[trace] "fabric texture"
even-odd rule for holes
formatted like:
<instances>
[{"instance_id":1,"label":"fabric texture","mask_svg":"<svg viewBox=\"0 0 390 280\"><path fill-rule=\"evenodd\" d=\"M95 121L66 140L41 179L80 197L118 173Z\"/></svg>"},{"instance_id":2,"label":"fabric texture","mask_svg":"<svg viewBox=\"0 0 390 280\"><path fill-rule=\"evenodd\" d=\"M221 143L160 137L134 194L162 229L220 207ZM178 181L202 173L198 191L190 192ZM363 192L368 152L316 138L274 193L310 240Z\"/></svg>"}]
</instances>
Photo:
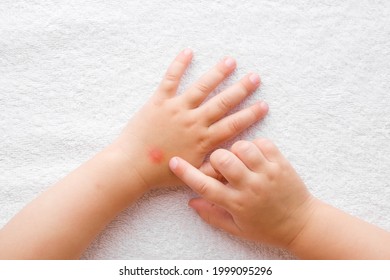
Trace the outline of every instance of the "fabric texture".
<instances>
[{"instance_id":1,"label":"fabric texture","mask_svg":"<svg viewBox=\"0 0 390 280\"><path fill-rule=\"evenodd\" d=\"M181 91L226 54L237 58L238 67L232 76L220 86L217 92L251 71L260 73L262 88L239 107L247 106L260 98L266 100L271 111L264 121L255 125L238 138L248 140L258 137L267 137L275 142L301 175L312 193L324 201L390 231L390 109L390 1L287 1L283 0L219 1L129 1L125 0L53 1L1 0L0 8L0 226L2 226L28 202L112 141L130 118L152 94L170 62L181 49L191 47L194 51L194 60L183 80ZM242 240L205 224L187 205L188 199L196 195L185 186L150 192L122 213L100 234L83 255L83 259L295 259L289 252L262 244Z\"/></svg>"}]
</instances>

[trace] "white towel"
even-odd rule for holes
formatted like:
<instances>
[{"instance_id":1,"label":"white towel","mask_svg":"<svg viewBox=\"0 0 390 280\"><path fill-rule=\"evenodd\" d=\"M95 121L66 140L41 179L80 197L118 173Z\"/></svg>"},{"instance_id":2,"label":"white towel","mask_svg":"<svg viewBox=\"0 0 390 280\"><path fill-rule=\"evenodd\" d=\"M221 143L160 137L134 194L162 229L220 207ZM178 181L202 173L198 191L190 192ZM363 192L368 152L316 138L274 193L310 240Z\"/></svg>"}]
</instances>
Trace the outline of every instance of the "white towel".
<instances>
[{"instance_id":1,"label":"white towel","mask_svg":"<svg viewBox=\"0 0 390 280\"><path fill-rule=\"evenodd\" d=\"M151 95L169 63L182 48L191 47L196 55L181 87L187 86L226 54L237 58L238 69L220 88L226 87L250 71L257 71L262 77L263 87L241 106L246 106L255 100L265 99L270 107L270 115L239 138L267 137L272 139L292 162L314 195L343 210L389 230L390 226L390 108L390 1L384 1L248 1L163 1L49 1L3 0L0 4L0 226L4 225L10 218L37 195L112 141L131 116ZM286 251L237 238L207 225L187 206L188 199L196 195L185 187L152 191L117 217L98 237L83 255L85 259L288 259L295 258Z\"/></svg>"}]
</instances>

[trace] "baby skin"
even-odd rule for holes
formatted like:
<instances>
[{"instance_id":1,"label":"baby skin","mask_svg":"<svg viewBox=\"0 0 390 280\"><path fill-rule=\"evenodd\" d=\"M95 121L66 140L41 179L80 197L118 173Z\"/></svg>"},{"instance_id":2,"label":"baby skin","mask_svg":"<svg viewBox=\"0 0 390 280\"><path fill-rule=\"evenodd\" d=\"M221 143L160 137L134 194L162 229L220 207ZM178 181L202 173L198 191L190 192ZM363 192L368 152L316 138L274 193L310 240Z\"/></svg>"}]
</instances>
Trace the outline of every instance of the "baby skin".
<instances>
[{"instance_id":1,"label":"baby skin","mask_svg":"<svg viewBox=\"0 0 390 280\"><path fill-rule=\"evenodd\" d=\"M286 248L301 258L347 259L358 258L390 258L390 238L387 232L323 203L311 195L294 169L270 141L261 138L253 142L239 141L230 150L214 149L265 117L268 111L268 105L262 101L231 114L229 112L260 86L260 77L254 73L249 73L240 80L213 97L208 98L215 88L234 71L237 62L231 57L224 58L181 94L177 94L179 83L193 57L192 50L186 49L179 53L167 70L160 84L148 101L130 120L116 140L79 167L41 194L18 213L0 230L0 259L71 259L79 257L98 233L119 213L151 189L185 183L202 197L190 200L190 204L206 222L241 237ZM205 156L213 151L209 162L204 164Z\"/></svg>"},{"instance_id":2,"label":"baby skin","mask_svg":"<svg viewBox=\"0 0 390 280\"><path fill-rule=\"evenodd\" d=\"M150 189L181 184L180 180L170 171L168 165L169 159L176 155L180 156L196 167L200 167L206 155L227 140L235 136L267 115L268 107L265 102L259 102L229 115L232 109L255 91L260 85L260 77L254 73L249 73L232 85L211 98L207 99L217 86L236 69L236 61L230 57L225 57L179 95L177 91L181 79L192 60L193 54L191 50L187 49L180 52L168 68L160 84L144 106L133 116L117 139L103 150L40 195L12 218L0 231L0 259L71 259L79 257L98 233L121 211L125 209Z\"/></svg>"},{"instance_id":3,"label":"baby skin","mask_svg":"<svg viewBox=\"0 0 390 280\"><path fill-rule=\"evenodd\" d=\"M390 259L390 233L341 211L320 201L310 194L304 183L291 165L272 142L266 139L257 139L252 142L246 141L238 141L228 150L218 149L211 154L209 163L205 164L201 172L186 161L179 157L173 157L169 164L172 171L185 183L201 196L192 200L188 203L207 223L235 235L251 240L263 242L287 249L300 258L305 259Z\"/></svg>"}]
</instances>

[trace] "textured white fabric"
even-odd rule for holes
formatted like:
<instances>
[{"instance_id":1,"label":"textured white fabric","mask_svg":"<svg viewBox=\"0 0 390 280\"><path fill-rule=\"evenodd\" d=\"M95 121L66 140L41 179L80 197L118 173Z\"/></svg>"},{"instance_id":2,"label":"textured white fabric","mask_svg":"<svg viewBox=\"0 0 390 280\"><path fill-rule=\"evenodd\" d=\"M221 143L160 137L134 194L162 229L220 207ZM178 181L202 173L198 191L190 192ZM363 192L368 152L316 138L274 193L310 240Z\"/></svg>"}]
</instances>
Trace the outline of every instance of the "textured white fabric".
<instances>
[{"instance_id":1,"label":"textured white fabric","mask_svg":"<svg viewBox=\"0 0 390 280\"><path fill-rule=\"evenodd\" d=\"M238 69L221 88L231 84L249 71L257 71L262 77L263 87L242 106L263 98L269 103L270 112L265 121L257 125L239 138L268 137L274 141L292 162L314 195L331 204L390 231L390 142L390 1L268 1L204 1L129 1L125 0L53 1L1 0L0 8L0 227L4 224L30 200L105 146L116 136L131 116L147 99L154 90L169 63L182 48L190 47L195 51L194 61L182 84L188 85L226 54L237 58ZM151 192L118 216L95 240L82 257L88 259L286 259L295 258L285 251L239 239L207 226L187 205L187 200L195 195L186 187Z\"/></svg>"}]
</instances>

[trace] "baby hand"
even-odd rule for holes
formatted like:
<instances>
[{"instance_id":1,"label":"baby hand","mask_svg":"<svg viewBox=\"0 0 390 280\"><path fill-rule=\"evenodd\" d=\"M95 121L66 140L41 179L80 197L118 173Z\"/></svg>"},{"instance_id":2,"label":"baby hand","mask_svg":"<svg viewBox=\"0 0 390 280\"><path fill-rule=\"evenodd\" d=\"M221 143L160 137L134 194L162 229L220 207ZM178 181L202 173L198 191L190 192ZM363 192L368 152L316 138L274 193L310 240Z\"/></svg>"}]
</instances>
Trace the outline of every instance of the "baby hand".
<instances>
[{"instance_id":1,"label":"baby hand","mask_svg":"<svg viewBox=\"0 0 390 280\"><path fill-rule=\"evenodd\" d=\"M252 142L244 141L238 141L231 147L231 151L220 149L212 153L208 168L202 167L206 175L179 157L172 158L169 164L172 171L185 183L202 197L193 199L189 203L207 223L238 236L287 248L299 234L304 227L312 211L314 199L308 191L299 176L273 143L265 139L258 139Z\"/></svg>"},{"instance_id":2,"label":"baby hand","mask_svg":"<svg viewBox=\"0 0 390 280\"><path fill-rule=\"evenodd\" d=\"M231 86L206 102L204 101L216 87L233 72L236 66L234 59L227 57L218 63L182 94L176 95L180 80L191 61L193 55L191 51L187 49L179 53L169 67L162 81L153 96L129 122L127 126L114 145L118 146L129 159L129 166L135 168L147 187L152 187L177 184L181 182L168 169L168 160L175 155L181 156L194 166L199 167L208 153L223 142L235 136L265 116L269 108L265 102L259 102L247 108L228 116L226 114L248 96L255 91L260 84L259 75L251 73L242 78L239 82Z\"/></svg>"}]
</instances>

